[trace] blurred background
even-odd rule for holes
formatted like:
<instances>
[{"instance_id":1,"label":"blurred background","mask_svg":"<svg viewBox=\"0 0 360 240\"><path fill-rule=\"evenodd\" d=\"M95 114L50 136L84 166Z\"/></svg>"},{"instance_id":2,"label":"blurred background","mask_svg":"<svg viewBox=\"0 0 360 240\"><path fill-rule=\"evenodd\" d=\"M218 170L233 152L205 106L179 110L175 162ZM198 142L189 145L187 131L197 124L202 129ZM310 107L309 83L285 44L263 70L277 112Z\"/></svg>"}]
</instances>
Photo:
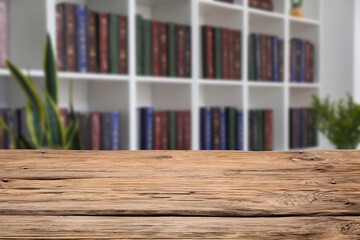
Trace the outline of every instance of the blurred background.
<instances>
[{"instance_id":1,"label":"blurred background","mask_svg":"<svg viewBox=\"0 0 360 240\"><path fill-rule=\"evenodd\" d=\"M356 102L360 102L360 48L360 0L152 0L0 0L0 117L3 123L0 127L0 149L15 148L46 148L108 150L248 150L258 151L356 148L360 140L360 108ZM44 51L47 33L52 44L57 72L51 67L51 52ZM34 101L34 91L45 104ZM10 65L23 72L22 77L13 69L9 69ZM45 99L48 92L52 100Z\"/></svg>"}]
</instances>

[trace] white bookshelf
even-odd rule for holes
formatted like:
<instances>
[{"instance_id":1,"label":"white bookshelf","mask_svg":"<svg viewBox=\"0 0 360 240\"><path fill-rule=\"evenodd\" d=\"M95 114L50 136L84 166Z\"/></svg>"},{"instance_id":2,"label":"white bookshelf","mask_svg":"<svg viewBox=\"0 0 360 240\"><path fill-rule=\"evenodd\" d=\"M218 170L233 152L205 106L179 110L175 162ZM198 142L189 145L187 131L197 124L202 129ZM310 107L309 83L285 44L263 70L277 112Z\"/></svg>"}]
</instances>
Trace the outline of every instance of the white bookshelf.
<instances>
[{"instance_id":1,"label":"white bookshelf","mask_svg":"<svg viewBox=\"0 0 360 240\"><path fill-rule=\"evenodd\" d=\"M85 3L94 10L118 13L129 17L129 75L119 75L66 72L59 72L61 107L68 107L68 89L69 81L74 81L74 104L77 111L122 111L123 149L137 150L139 141L137 108L144 106L152 106L156 109L190 109L192 114L192 149L199 150L199 109L203 106L234 106L244 110L244 148L248 150L248 110L254 108L270 108L274 110L274 150L288 150L289 130L289 119L288 108L293 107L305 107L310 105L312 94L319 94L321 84L320 68L321 16L322 0L304 0L305 18L289 17L290 0L274 0L274 13L250 8L247 0L236 0L234 5L211 0L31 0L10 0L10 59L21 67L28 70L29 74L40 85L43 74L41 70L42 62L42 52L46 32L50 33L55 45L56 36L55 25L55 5L60 2ZM135 16L139 12L146 18L157 20L192 25L192 78L149 77L136 75L136 33ZM207 80L202 78L200 26L206 24L242 30L242 80ZM253 32L277 35L284 40L284 82L279 83L265 82L251 82L247 79L248 73L247 51L248 35ZM312 84L289 83L289 41L293 36L311 40L316 46L316 82ZM0 68L0 107L15 108L25 106L25 100L19 89L9 77L8 71Z\"/></svg>"}]
</instances>

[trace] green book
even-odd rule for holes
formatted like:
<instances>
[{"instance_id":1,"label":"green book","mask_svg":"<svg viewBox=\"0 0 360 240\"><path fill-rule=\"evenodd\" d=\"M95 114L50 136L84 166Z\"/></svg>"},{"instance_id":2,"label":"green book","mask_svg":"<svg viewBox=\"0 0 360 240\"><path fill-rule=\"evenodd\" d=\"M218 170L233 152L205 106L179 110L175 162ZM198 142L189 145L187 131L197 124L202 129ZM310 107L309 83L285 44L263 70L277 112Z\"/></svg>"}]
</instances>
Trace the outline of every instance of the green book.
<instances>
[{"instance_id":1,"label":"green book","mask_svg":"<svg viewBox=\"0 0 360 240\"><path fill-rule=\"evenodd\" d=\"M109 26L109 30L110 50L110 72L114 74L118 74L119 72L119 37L118 33L119 27L119 19L118 15L114 14L109 14L109 22L110 20Z\"/></svg>"},{"instance_id":2,"label":"green book","mask_svg":"<svg viewBox=\"0 0 360 240\"><path fill-rule=\"evenodd\" d=\"M236 150L236 130L237 114L237 110L234 108L226 108L227 126L227 134L228 150Z\"/></svg>"},{"instance_id":3,"label":"green book","mask_svg":"<svg viewBox=\"0 0 360 240\"><path fill-rule=\"evenodd\" d=\"M258 149L256 150L260 151L264 151L264 133L264 112L263 110L259 110L258 109L257 114L258 122L257 120L258 126L258 130L259 128L258 135L258 144L257 142Z\"/></svg>"},{"instance_id":4,"label":"green book","mask_svg":"<svg viewBox=\"0 0 360 240\"><path fill-rule=\"evenodd\" d=\"M255 68L254 63L255 65L254 56L255 54L254 49L255 39L253 34L252 33L249 37L249 51L248 55L249 73L249 79L250 81L254 81L255 79Z\"/></svg>"},{"instance_id":5,"label":"green book","mask_svg":"<svg viewBox=\"0 0 360 240\"><path fill-rule=\"evenodd\" d=\"M214 53L215 65L215 75L216 79L222 79L222 38L222 32L221 28L217 27L215 28L214 29L214 45L215 49Z\"/></svg>"},{"instance_id":6,"label":"green book","mask_svg":"<svg viewBox=\"0 0 360 240\"><path fill-rule=\"evenodd\" d=\"M168 47L169 65L169 73L170 77L176 77L177 75L176 66L177 68L176 55L176 25L172 23L169 23L168 26Z\"/></svg>"},{"instance_id":7,"label":"green book","mask_svg":"<svg viewBox=\"0 0 360 240\"><path fill-rule=\"evenodd\" d=\"M137 66L137 73L138 75L142 75L144 74L143 63L143 46L142 42L143 36L143 18L141 15L137 14L136 17L136 36L137 52L136 56L137 56L136 62Z\"/></svg>"},{"instance_id":8,"label":"green book","mask_svg":"<svg viewBox=\"0 0 360 240\"><path fill-rule=\"evenodd\" d=\"M168 149L171 150L177 150L177 115L176 111L169 111L168 114L168 142L169 146Z\"/></svg>"},{"instance_id":9,"label":"green book","mask_svg":"<svg viewBox=\"0 0 360 240\"><path fill-rule=\"evenodd\" d=\"M143 59L144 75L149 76L153 75L152 74L152 33L151 29L152 27L152 23L150 20L144 19L143 24L144 31L143 40L143 52L144 56Z\"/></svg>"}]
</instances>

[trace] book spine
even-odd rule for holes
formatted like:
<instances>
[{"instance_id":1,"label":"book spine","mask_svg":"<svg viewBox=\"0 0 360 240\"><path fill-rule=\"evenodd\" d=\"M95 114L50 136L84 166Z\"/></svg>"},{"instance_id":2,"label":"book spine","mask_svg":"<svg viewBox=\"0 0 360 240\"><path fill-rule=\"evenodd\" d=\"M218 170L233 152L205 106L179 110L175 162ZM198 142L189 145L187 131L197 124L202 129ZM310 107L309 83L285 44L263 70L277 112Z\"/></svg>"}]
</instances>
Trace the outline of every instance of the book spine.
<instances>
[{"instance_id":1,"label":"book spine","mask_svg":"<svg viewBox=\"0 0 360 240\"><path fill-rule=\"evenodd\" d=\"M280 40L279 38L279 81L282 82L284 81L284 44L283 40Z\"/></svg>"},{"instance_id":2,"label":"book spine","mask_svg":"<svg viewBox=\"0 0 360 240\"><path fill-rule=\"evenodd\" d=\"M212 149L215 150L220 150L220 108L213 108L212 111Z\"/></svg>"},{"instance_id":3,"label":"book spine","mask_svg":"<svg viewBox=\"0 0 360 240\"><path fill-rule=\"evenodd\" d=\"M153 136L154 122L153 115L154 117L154 112L152 108L143 108L139 111L141 112L141 150L153 150L154 146Z\"/></svg>"},{"instance_id":4,"label":"book spine","mask_svg":"<svg viewBox=\"0 0 360 240\"><path fill-rule=\"evenodd\" d=\"M226 135L227 128L227 124L226 126L227 121L226 117L226 113L225 109L221 109L220 112L220 149L223 150L227 150L227 133Z\"/></svg>"},{"instance_id":5,"label":"book spine","mask_svg":"<svg viewBox=\"0 0 360 240\"><path fill-rule=\"evenodd\" d=\"M91 135L89 131L91 130L90 127L90 118L89 114L85 113L78 113L80 124L79 131L80 129L80 137L82 145L84 150L89 150L91 149L90 144L90 137Z\"/></svg>"},{"instance_id":6,"label":"book spine","mask_svg":"<svg viewBox=\"0 0 360 240\"><path fill-rule=\"evenodd\" d=\"M301 64L302 58L301 59L302 54L301 42L302 42L299 38L299 40L297 40L296 49L296 68L295 70L296 74L296 78L297 82L301 82L302 81L301 78L301 66L302 62Z\"/></svg>"},{"instance_id":7,"label":"book spine","mask_svg":"<svg viewBox=\"0 0 360 240\"><path fill-rule=\"evenodd\" d=\"M252 151L255 149L255 145L254 143L255 139L254 128L254 110L249 110L249 132L248 136L249 146L249 150Z\"/></svg>"},{"instance_id":8,"label":"book spine","mask_svg":"<svg viewBox=\"0 0 360 240\"><path fill-rule=\"evenodd\" d=\"M229 74L228 78L232 80L235 79L235 52L234 35L234 31L228 29L228 45L227 43L228 51L228 55L229 61L228 59L229 69L228 67Z\"/></svg>"},{"instance_id":9,"label":"book spine","mask_svg":"<svg viewBox=\"0 0 360 240\"><path fill-rule=\"evenodd\" d=\"M292 39L291 42L291 57L290 66L291 66L290 70L291 76L290 81L293 82L297 82L296 65L297 67L296 61L297 43L296 39Z\"/></svg>"},{"instance_id":10,"label":"book spine","mask_svg":"<svg viewBox=\"0 0 360 240\"><path fill-rule=\"evenodd\" d=\"M311 48L310 53L310 82L314 83L313 82L315 81L314 76L314 69L315 65L314 67L315 61L314 62L315 53L315 49L314 44L311 43L310 46L310 50Z\"/></svg>"},{"instance_id":11,"label":"book spine","mask_svg":"<svg viewBox=\"0 0 360 240\"><path fill-rule=\"evenodd\" d=\"M172 77L176 77L177 75L177 70L176 72L177 67L176 58L176 25L172 23L169 23L168 26L168 48L169 72L169 76Z\"/></svg>"},{"instance_id":12,"label":"book spine","mask_svg":"<svg viewBox=\"0 0 360 240\"><path fill-rule=\"evenodd\" d=\"M143 59L144 73L147 77L148 76L152 75L152 71L153 67L152 68L153 63L152 58L152 50L153 52L152 43L152 28L151 21L146 19L143 21L144 33L143 37L144 57Z\"/></svg>"},{"instance_id":13,"label":"book spine","mask_svg":"<svg viewBox=\"0 0 360 240\"><path fill-rule=\"evenodd\" d=\"M248 51L248 57L249 67L248 65L249 70L248 77L250 81L255 81L256 79L256 73L255 75L256 69L256 57L255 44L256 38L255 34L250 34L249 39L248 46L249 44Z\"/></svg>"},{"instance_id":14,"label":"book spine","mask_svg":"<svg viewBox=\"0 0 360 240\"><path fill-rule=\"evenodd\" d=\"M259 34L255 34L256 44L255 43L256 61L256 80L259 81L262 79L262 74L261 76L262 70L262 63L261 58L262 54L261 43L261 38Z\"/></svg>"},{"instance_id":15,"label":"book spine","mask_svg":"<svg viewBox=\"0 0 360 240\"><path fill-rule=\"evenodd\" d=\"M301 64L300 62L301 66L301 78L300 76L301 82L305 82L306 74L306 43L303 39L301 42Z\"/></svg>"},{"instance_id":16,"label":"book spine","mask_svg":"<svg viewBox=\"0 0 360 240\"><path fill-rule=\"evenodd\" d=\"M235 58L235 64L234 69L235 67L235 73L234 77L236 80L240 80L242 75L242 65L241 67L242 60L241 62L242 54L241 47L242 43L241 36L242 36L240 31L234 31L235 51L234 50Z\"/></svg>"},{"instance_id":17,"label":"book spine","mask_svg":"<svg viewBox=\"0 0 360 240\"><path fill-rule=\"evenodd\" d=\"M302 109L298 108L297 111L297 115L296 124L297 122L296 131L297 138L296 141L296 148L301 148L302 146L302 141L303 135L301 127L302 113L303 115Z\"/></svg>"},{"instance_id":18,"label":"book spine","mask_svg":"<svg viewBox=\"0 0 360 240\"><path fill-rule=\"evenodd\" d=\"M264 151L264 133L264 112L263 110L259 110L257 111L258 123L258 144L257 142L258 147L257 151Z\"/></svg>"},{"instance_id":19,"label":"book spine","mask_svg":"<svg viewBox=\"0 0 360 240\"><path fill-rule=\"evenodd\" d=\"M243 111L238 111L237 114L237 150L244 150L243 143L243 136L244 138L243 131Z\"/></svg>"},{"instance_id":20,"label":"book spine","mask_svg":"<svg viewBox=\"0 0 360 240\"><path fill-rule=\"evenodd\" d=\"M111 114L109 113L101 113L101 149L104 150L111 150Z\"/></svg>"},{"instance_id":21,"label":"book spine","mask_svg":"<svg viewBox=\"0 0 360 240\"><path fill-rule=\"evenodd\" d=\"M153 76L160 76L160 35L159 22L155 21L153 21L152 24L152 62L153 66L152 73Z\"/></svg>"},{"instance_id":22,"label":"book spine","mask_svg":"<svg viewBox=\"0 0 360 240\"><path fill-rule=\"evenodd\" d=\"M94 150L101 150L101 116L99 112L94 112L92 113L91 114L91 149Z\"/></svg>"},{"instance_id":23,"label":"book spine","mask_svg":"<svg viewBox=\"0 0 360 240\"><path fill-rule=\"evenodd\" d=\"M227 108L227 124L228 130L227 128L227 133L228 141L227 139L228 145L228 150L236 150L236 124L237 126L236 119L236 109L232 108Z\"/></svg>"},{"instance_id":24,"label":"book spine","mask_svg":"<svg viewBox=\"0 0 360 240\"><path fill-rule=\"evenodd\" d=\"M272 151L273 149L273 114L272 110L267 109L264 113L264 122L265 120L264 129L265 127L264 134L265 141L264 146L264 150L267 151Z\"/></svg>"},{"instance_id":25,"label":"book spine","mask_svg":"<svg viewBox=\"0 0 360 240\"><path fill-rule=\"evenodd\" d=\"M65 5L63 4L57 4L56 7L56 35L57 43L56 41L57 51L57 58L58 68L60 71L64 71L66 67L65 54L65 45L66 47L65 40ZM0 33L0 67L4 67L2 66L4 60L2 54L3 54L3 50L2 43L3 39L8 34L4 33ZM2 11L4 11L4 6L1 6L0 8L0 18L6 18L6 13L1 12ZM6 24L4 20L0 20L1 25L2 24ZM0 5L4 5L4 1L0 1ZM2 28L5 26L0 26L0 29L6 29Z\"/></svg>"},{"instance_id":26,"label":"book spine","mask_svg":"<svg viewBox=\"0 0 360 240\"><path fill-rule=\"evenodd\" d=\"M190 111L185 111L184 114L184 150L191 150L191 115Z\"/></svg>"},{"instance_id":27,"label":"book spine","mask_svg":"<svg viewBox=\"0 0 360 240\"><path fill-rule=\"evenodd\" d=\"M185 46L186 42L185 31L185 26L181 25L177 25L177 48L177 56L178 70L178 74L177 72L178 77L185 77Z\"/></svg>"},{"instance_id":28,"label":"book spine","mask_svg":"<svg viewBox=\"0 0 360 240\"><path fill-rule=\"evenodd\" d=\"M119 69L119 39L119 30L118 32L119 26L119 19L117 14L116 14L111 13L110 15L109 13L109 42L110 50L109 48L110 62L110 73L114 74L118 74L120 72Z\"/></svg>"},{"instance_id":29,"label":"book spine","mask_svg":"<svg viewBox=\"0 0 360 240\"><path fill-rule=\"evenodd\" d=\"M160 76L168 76L168 41L167 24L165 23L159 23L160 33Z\"/></svg>"},{"instance_id":30,"label":"book spine","mask_svg":"<svg viewBox=\"0 0 360 240\"><path fill-rule=\"evenodd\" d=\"M111 150L120 150L121 148L121 116L120 112L112 112L111 115Z\"/></svg>"},{"instance_id":31,"label":"book spine","mask_svg":"<svg viewBox=\"0 0 360 240\"><path fill-rule=\"evenodd\" d=\"M309 131L307 123L308 115L308 109L304 108L303 111L301 122L302 129L303 135L302 142L302 146L303 148L308 147L310 146L308 141L308 137Z\"/></svg>"},{"instance_id":32,"label":"book spine","mask_svg":"<svg viewBox=\"0 0 360 240\"><path fill-rule=\"evenodd\" d=\"M201 149L204 150L211 150L212 146L212 135L211 131L212 127L211 120L211 109L209 108L201 108Z\"/></svg>"},{"instance_id":33,"label":"book spine","mask_svg":"<svg viewBox=\"0 0 360 240\"><path fill-rule=\"evenodd\" d=\"M100 13L99 16L99 32L100 36L99 45L100 55L99 53L100 61L100 72L103 73L109 73L110 68L109 63L109 33L108 29L109 23L109 15L106 13Z\"/></svg>"},{"instance_id":34,"label":"book spine","mask_svg":"<svg viewBox=\"0 0 360 240\"><path fill-rule=\"evenodd\" d=\"M191 34L191 28L190 26L186 26L185 33L186 33L185 36L185 76L190 78L192 75L192 53Z\"/></svg>"},{"instance_id":35,"label":"book spine","mask_svg":"<svg viewBox=\"0 0 360 240\"><path fill-rule=\"evenodd\" d=\"M185 148L184 143L184 112L180 111L177 114L177 150L184 150Z\"/></svg>"},{"instance_id":36,"label":"book spine","mask_svg":"<svg viewBox=\"0 0 360 240\"><path fill-rule=\"evenodd\" d=\"M0 0L0 67L4 67L4 61L9 58L9 1L7 0Z\"/></svg>"},{"instance_id":37,"label":"book spine","mask_svg":"<svg viewBox=\"0 0 360 240\"><path fill-rule=\"evenodd\" d=\"M261 40L261 67L262 65L261 72L261 80L264 81L268 80L267 69L268 64L267 61L267 36L265 35L261 35L260 42Z\"/></svg>"},{"instance_id":38,"label":"book spine","mask_svg":"<svg viewBox=\"0 0 360 240\"><path fill-rule=\"evenodd\" d=\"M258 110L253 110L253 116L252 120L253 128L253 149L251 150L258 151L259 151L260 147L259 146L259 140L260 142L259 135L259 131L260 133L259 127L259 123Z\"/></svg>"},{"instance_id":39,"label":"book spine","mask_svg":"<svg viewBox=\"0 0 360 240\"><path fill-rule=\"evenodd\" d=\"M97 45L98 47L97 36L98 34L96 24L97 26L97 17L98 19L97 13L96 13L92 11L88 11L87 20L87 31L88 51L88 71L94 73L98 72L98 56Z\"/></svg>"},{"instance_id":40,"label":"book spine","mask_svg":"<svg viewBox=\"0 0 360 240\"><path fill-rule=\"evenodd\" d=\"M222 75L223 73L222 79L229 79L229 64L228 41L228 30L226 29L222 29L222 55Z\"/></svg>"},{"instance_id":41,"label":"book spine","mask_svg":"<svg viewBox=\"0 0 360 240\"><path fill-rule=\"evenodd\" d=\"M168 128L169 138L168 136L169 145L168 149L171 150L176 150L177 148L177 112L175 111L169 111L168 114Z\"/></svg>"},{"instance_id":42,"label":"book spine","mask_svg":"<svg viewBox=\"0 0 360 240\"><path fill-rule=\"evenodd\" d=\"M161 143L162 123L161 119L162 117L162 112L158 111L154 112L154 150L161 150Z\"/></svg>"},{"instance_id":43,"label":"book spine","mask_svg":"<svg viewBox=\"0 0 360 240\"><path fill-rule=\"evenodd\" d=\"M77 67L76 41L76 6L72 4L66 4L65 6L66 30L66 34L65 32L66 38L66 70L69 71L76 71Z\"/></svg>"},{"instance_id":44,"label":"book spine","mask_svg":"<svg viewBox=\"0 0 360 240\"><path fill-rule=\"evenodd\" d=\"M204 70L203 68L204 74L204 78L206 78L210 79L214 78L214 55L213 51L214 47L213 38L213 28L210 26L203 26L203 47L204 45L203 52L203 62Z\"/></svg>"},{"instance_id":45,"label":"book spine","mask_svg":"<svg viewBox=\"0 0 360 240\"><path fill-rule=\"evenodd\" d=\"M168 133L169 124L168 113L164 111L164 112L161 113L162 133L161 131L161 149L164 150L168 150L169 148L169 139L168 141L169 131Z\"/></svg>"},{"instance_id":46,"label":"book spine","mask_svg":"<svg viewBox=\"0 0 360 240\"><path fill-rule=\"evenodd\" d=\"M215 78L218 79L222 79L222 29L218 27L215 27L214 30L214 49L215 69Z\"/></svg>"},{"instance_id":47,"label":"book spine","mask_svg":"<svg viewBox=\"0 0 360 240\"><path fill-rule=\"evenodd\" d=\"M279 40L277 36L273 36L275 37L272 37L272 45L273 45L272 49L273 55L273 64L272 68L273 74L273 79L275 82L279 82L280 81L279 74Z\"/></svg>"},{"instance_id":48,"label":"book spine","mask_svg":"<svg viewBox=\"0 0 360 240\"><path fill-rule=\"evenodd\" d=\"M78 5L76 6L77 22L76 20L77 26L76 28L77 32L77 56L78 54L77 63L77 68L79 72L87 72L88 67L87 56L87 48L88 50L87 41L87 7L84 5Z\"/></svg>"},{"instance_id":49,"label":"book spine","mask_svg":"<svg viewBox=\"0 0 360 240\"><path fill-rule=\"evenodd\" d=\"M307 40L306 44L305 49L306 47L305 66L306 64L305 69L305 82L309 83L311 82L310 71L311 67L310 65L311 61L310 56L311 58L311 51L310 44Z\"/></svg>"},{"instance_id":50,"label":"book spine","mask_svg":"<svg viewBox=\"0 0 360 240\"><path fill-rule=\"evenodd\" d=\"M144 74L143 59L144 56L143 55L144 51L143 46L143 37L144 39L143 32L144 32L143 25L143 18L141 15L137 14L136 17L136 42L137 46L136 50L137 60L136 58L137 70L137 75L141 76L142 75Z\"/></svg>"},{"instance_id":51,"label":"book spine","mask_svg":"<svg viewBox=\"0 0 360 240\"><path fill-rule=\"evenodd\" d=\"M120 16L119 19L119 37L120 41L119 52L119 65L120 73L123 74L128 74L128 60L129 62L128 53L128 20L126 16Z\"/></svg>"}]
</instances>

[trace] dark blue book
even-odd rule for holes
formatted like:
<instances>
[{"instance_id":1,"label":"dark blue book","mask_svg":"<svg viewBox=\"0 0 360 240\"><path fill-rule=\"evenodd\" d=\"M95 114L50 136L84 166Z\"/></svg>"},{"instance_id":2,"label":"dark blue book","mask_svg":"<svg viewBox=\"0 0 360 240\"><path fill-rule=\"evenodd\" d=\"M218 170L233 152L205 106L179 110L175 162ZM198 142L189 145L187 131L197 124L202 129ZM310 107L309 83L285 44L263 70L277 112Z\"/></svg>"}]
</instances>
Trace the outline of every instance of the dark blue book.
<instances>
[{"instance_id":1,"label":"dark blue book","mask_svg":"<svg viewBox=\"0 0 360 240\"><path fill-rule=\"evenodd\" d=\"M101 113L101 149L104 150L111 150L111 127L110 129L111 123L111 114L109 113Z\"/></svg>"},{"instance_id":2,"label":"dark blue book","mask_svg":"<svg viewBox=\"0 0 360 240\"><path fill-rule=\"evenodd\" d=\"M140 149L143 150L153 150L154 143L153 134L154 123L153 121L154 109L150 107L145 107L140 109L140 123L141 121L140 132L141 136L140 137Z\"/></svg>"},{"instance_id":3,"label":"dark blue book","mask_svg":"<svg viewBox=\"0 0 360 240\"><path fill-rule=\"evenodd\" d=\"M261 63L261 47L260 36L259 34L255 34L255 68L255 80L259 81L260 79L261 81L261 73L262 68Z\"/></svg>"},{"instance_id":4,"label":"dark blue book","mask_svg":"<svg viewBox=\"0 0 360 240\"><path fill-rule=\"evenodd\" d=\"M227 150L227 142L226 125L226 121L227 123L226 117L226 113L225 109L221 109L220 112L220 149L223 150Z\"/></svg>"},{"instance_id":5,"label":"dark blue book","mask_svg":"<svg viewBox=\"0 0 360 240\"><path fill-rule=\"evenodd\" d=\"M255 120L256 114L255 116L256 111L254 110L249 110L249 142L249 148L251 151L255 150L255 125L254 127Z\"/></svg>"},{"instance_id":6,"label":"dark blue book","mask_svg":"<svg viewBox=\"0 0 360 240\"><path fill-rule=\"evenodd\" d=\"M201 108L201 149L204 150L211 150L212 148L212 129L211 108Z\"/></svg>"},{"instance_id":7,"label":"dark blue book","mask_svg":"<svg viewBox=\"0 0 360 240\"><path fill-rule=\"evenodd\" d=\"M237 116L237 150L241 150L245 149L243 147L243 111L239 110Z\"/></svg>"},{"instance_id":8,"label":"dark blue book","mask_svg":"<svg viewBox=\"0 0 360 240\"><path fill-rule=\"evenodd\" d=\"M81 72L87 72L88 67L87 50L88 49L87 44L87 7L84 5L77 5L76 8L76 18L77 25L76 30L77 38L77 53L78 57L77 61L78 69Z\"/></svg>"},{"instance_id":9,"label":"dark blue book","mask_svg":"<svg viewBox=\"0 0 360 240\"><path fill-rule=\"evenodd\" d=\"M277 36L273 36L275 37L272 37L273 51L273 71L273 80L276 82L280 82L280 75L279 58L279 40Z\"/></svg>"},{"instance_id":10,"label":"dark blue book","mask_svg":"<svg viewBox=\"0 0 360 240\"><path fill-rule=\"evenodd\" d=\"M110 142L111 146L111 150L120 150L121 148L121 113L119 112L112 112L111 115L111 126L110 124L111 132L111 137Z\"/></svg>"},{"instance_id":11,"label":"dark blue book","mask_svg":"<svg viewBox=\"0 0 360 240\"><path fill-rule=\"evenodd\" d=\"M302 117L302 109L298 108L297 107L296 112L297 112L296 117L296 148L302 148L302 128L301 130L302 123L301 125Z\"/></svg>"},{"instance_id":12,"label":"dark blue book","mask_svg":"<svg viewBox=\"0 0 360 240\"><path fill-rule=\"evenodd\" d=\"M299 42L301 47L301 71L300 82L305 82L306 76L306 42L304 40L300 40Z\"/></svg>"},{"instance_id":13,"label":"dark blue book","mask_svg":"<svg viewBox=\"0 0 360 240\"><path fill-rule=\"evenodd\" d=\"M291 77L291 82L297 82L297 76L296 72L297 64L296 58L297 48L297 41L296 39L292 39L291 42L291 73L290 71Z\"/></svg>"}]
</instances>

